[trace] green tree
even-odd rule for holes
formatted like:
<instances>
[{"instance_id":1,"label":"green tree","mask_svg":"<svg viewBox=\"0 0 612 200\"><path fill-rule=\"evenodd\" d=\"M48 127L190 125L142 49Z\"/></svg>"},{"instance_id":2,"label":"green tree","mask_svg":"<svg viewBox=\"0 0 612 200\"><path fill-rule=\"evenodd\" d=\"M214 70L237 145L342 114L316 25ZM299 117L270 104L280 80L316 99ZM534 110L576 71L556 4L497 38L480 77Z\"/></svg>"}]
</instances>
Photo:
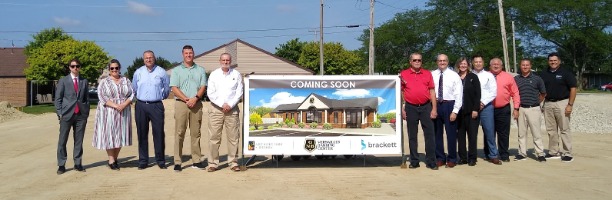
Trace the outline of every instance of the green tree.
<instances>
[{"instance_id":1,"label":"green tree","mask_svg":"<svg viewBox=\"0 0 612 200\"><path fill-rule=\"evenodd\" d=\"M335 42L329 42L324 44L324 71L326 75L344 75L365 74L367 71L367 66L362 64L361 57L356 52L345 50L342 44ZM303 48L299 58L297 64L315 71L315 74L320 74L319 58L319 42L307 42Z\"/></svg>"},{"instance_id":2,"label":"green tree","mask_svg":"<svg viewBox=\"0 0 612 200\"><path fill-rule=\"evenodd\" d=\"M510 0L507 5L511 8L510 12L513 18L519 22L518 25L519 30L525 34L526 38L531 40L530 44L533 44L534 48L539 50L558 51L564 64L563 65L576 72L579 88L582 88L583 78L582 74L588 70L592 70L598 67L607 60L611 58L612 50L611 46L612 42L612 35L609 33L612 26L612 4L607 0L586 0L564 1L550 1L540 0L528 1ZM532 53L536 55L540 55L544 53L541 51Z\"/></svg>"},{"instance_id":3,"label":"green tree","mask_svg":"<svg viewBox=\"0 0 612 200\"><path fill-rule=\"evenodd\" d=\"M134 72L139 68L144 65L144 61L142 57L138 57L133 60L133 61L132 65L128 66L124 75L130 79L131 80L132 80ZM170 69L171 67L176 65L174 64L173 64L165 58L157 56L159 57L156 57L155 64L161 67L166 70Z\"/></svg>"},{"instance_id":4,"label":"green tree","mask_svg":"<svg viewBox=\"0 0 612 200\"><path fill-rule=\"evenodd\" d=\"M251 107L249 111L251 113L256 113L260 115L261 116L263 116L270 113L274 108L272 108L260 106L258 107Z\"/></svg>"},{"instance_id":5,"label":"green tree","mask_svg":"<svg viewBox=\"0 0 612 200\"><path fill-rule=\"evenodd\" d=\"M286 59L295 63L297 63L302 51L302 48L305 46L306 42L299 41L299 38L295 38L286 42L285 44L281 44L280 46L275 48L276 50L275 55Z\"/></svg>"},{"instance_id":6,"label":"green tree","mask_svg":"<svg viewBox=\"0 0 612 200\"><path fill-rule=\"evenodd\" d=\"M91 41L78 41L70 39L65 40L58 40L46 43L42 48L33 49L32 54L27 58L27 62L30 66L24 70L27 80L56 80L64 76L69 72L67 64L73 58L79 59L81 63L80 75L90 81L97 80L109 59L107 53L103 51L103 49Z\"/></svg>"},{"instance_id":7,"label":"green tree","mask_svg":"<svg viewBox=\"0 0 612 200\"><path fill-rule=\"evenodd\" d=\"M258 129L258 126L263 123L263 121L260 115L256 113L252 113L249 118L250 125L251 124L255 126L255 129Z\"/></svg>"},{"instance_id":8,"label":"green tree","mask_svg":"<svg viewBox=\"0 0 612 200\"><path fill-rule=\"evenodd\" d=\"M25 48L25 54L29 56L33 55L33 52L37 49L41 48L46 44L50 42L57 41L69 40L73 40L75 39L71 36L65 33L60 27L56 28L45 29L41 31L35 35L32 36L33 40L26 45Z\"/></svg>"}]
</instances>

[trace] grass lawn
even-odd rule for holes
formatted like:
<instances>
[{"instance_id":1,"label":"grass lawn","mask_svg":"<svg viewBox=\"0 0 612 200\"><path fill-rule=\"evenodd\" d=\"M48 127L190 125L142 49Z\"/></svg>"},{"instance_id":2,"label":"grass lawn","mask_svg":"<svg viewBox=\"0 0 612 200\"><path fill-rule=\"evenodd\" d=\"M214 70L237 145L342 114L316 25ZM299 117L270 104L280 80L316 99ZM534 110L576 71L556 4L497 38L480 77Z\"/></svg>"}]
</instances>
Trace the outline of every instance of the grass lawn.
<instances>
[{"instance_id":1,"label":"grass lawn","mask_svg":"<svg viewBox=\"0 0 612 200\"><path fill-rule=\"evenodd\" d=\"M27 106L22 108L22 110L24 113L31 114L37 114L50 113L54 113L56 112L54 104L39 104L41 105ZM90 108L96 108L97 104L92 102L90 105Z\"/></svg>"},{"instance_id":2,"label":"grass lawn","mask_svg":"<svg viewBox=\"0 0 612 200\"><path fill-rule=\"evenodd\" d=\"M599 90L594 90L595 89L591 90L584 90L577 92L580 93L597 93L608 94L612 94L612 92Z\"/></svg>"}]
</instances>

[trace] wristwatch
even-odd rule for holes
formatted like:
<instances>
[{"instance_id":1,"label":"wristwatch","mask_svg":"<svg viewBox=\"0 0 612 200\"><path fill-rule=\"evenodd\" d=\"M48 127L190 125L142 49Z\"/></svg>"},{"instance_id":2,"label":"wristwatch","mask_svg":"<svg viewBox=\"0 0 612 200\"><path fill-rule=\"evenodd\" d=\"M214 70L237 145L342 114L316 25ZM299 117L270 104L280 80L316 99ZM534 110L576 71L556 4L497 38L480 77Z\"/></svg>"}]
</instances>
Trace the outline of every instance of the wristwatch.
<instances>
[{"instance_id":1,"label":"wristwatch","mask_svg":"<svg viewBox=\"0 0 612 200\"><path fill-rule=\"evenodd\" d=\"M201 100L201 97L197 95L194 96L199 100L200 98Z\"/></svg>"}]
</instances>

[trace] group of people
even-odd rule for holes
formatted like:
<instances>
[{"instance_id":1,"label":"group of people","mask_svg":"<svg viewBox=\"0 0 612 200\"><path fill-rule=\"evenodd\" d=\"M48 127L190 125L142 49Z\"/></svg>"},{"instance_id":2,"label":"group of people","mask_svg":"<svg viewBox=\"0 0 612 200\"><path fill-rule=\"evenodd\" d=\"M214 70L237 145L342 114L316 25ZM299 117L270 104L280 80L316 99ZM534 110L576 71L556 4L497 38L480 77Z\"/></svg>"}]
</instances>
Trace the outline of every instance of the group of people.
<instances>
[{"instance_id":1,"label":"group of people","mask_svg":"<svg viewBox=\"0 0 612 200\"><path fill-rule=\"evenodd\" d=\"M237 105L243 93L242 77L239 72L231 67L231 55L227 53L220 54L220 67L214 70L207 79L205 68L194 63L194 51L192 46L186 44L182 50L183 62L172 70L171 76L166 75L166 70L156 65L154 52L149 50L143 53L144 65L136 70L132 81L120 74L121 64L114 58L108 63L109 76L100 80L98 84L98 102L96 111L92 144L96 149L106 150L108 157L108 167L113 170L120 170L118 157L122 147L132 145L132 113L131 104L135 103L134 113L137 132L139 158L138 169L142 170L149 167L149 127L152 128L153 143L155 155L155 162L160 169L166 169L165 150L165 135L164 126L165 110L162 100L167 98L171 90L175 97L174 171L182 171L182 152L185 135L188 126L191 139L191 152L192 168L205 169L210 173L219 170L219 151L222 133L225 128L228 144L228 156L229 170L240 171L237 161L238 156L239 126L239 109ZM82 66L78 59L72 59L68 65L70 73L58 81L55 100L56 111L60 125L60 130L57 154L58 167L57 175L67 172L65 165L67 157L66 145L71 127L73 129L74 147L74 170L82 172L86 171L82 164L82 145L89 112L88 80L78 75ZM202 118L205 110L210 122L208 127L210 134L208 164L205 166L200 145ZM212 105L210 109L203 109L202 97L206 93Z\"/></svg>"},{"instance_id":2,"label":"group of people","mask_svg":"<svg viewBox=\"0 0 612 200\"><path fill-rule=\"evenodd\" d=\"M498 58L491 59L489 63L489 71L484 70L484 57L475 54L471 59L460 57L455 64L455 72L450 68L447 55L441 54L436 57L437 68L431 72L422 68L422 54L412 53L409 59L409 68L400 72L401 88L404 100L401 117L406 120L410 151L409 168L420 168L418 148L418 124L421 124L425 145L426 167L435 170L442 166L449 168L465 164L475 167L477 160L477 144L478 126L481 125L484 135L484 159L497 165L510 161L509 146L510 125L512 119L517 120L518 130L518 153L514 158L515 162L527 159L527 131L531 132L535 149L535 161L544 162L548 159L560 159L564 162L573 162L569 121L576 95L576 79L570 71L560 67L561 62L558 53L548 54L548 68L537 75L532 70L531 60L523 58L520 62L520 73L514 76L504 71L502 60ZM540 130L542 113L544 115L546 128L549 138L548 154L544 152ZM446 147L445 142L444 134L446 134Z\"/></svg>"}]
</instances>

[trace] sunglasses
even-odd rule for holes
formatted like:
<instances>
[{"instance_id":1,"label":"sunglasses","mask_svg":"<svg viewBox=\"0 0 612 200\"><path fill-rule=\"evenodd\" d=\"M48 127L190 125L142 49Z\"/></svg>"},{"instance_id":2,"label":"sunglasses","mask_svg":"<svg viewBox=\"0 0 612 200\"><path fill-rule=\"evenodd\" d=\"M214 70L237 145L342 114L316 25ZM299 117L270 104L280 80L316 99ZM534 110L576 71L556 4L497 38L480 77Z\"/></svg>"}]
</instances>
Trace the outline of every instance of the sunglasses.
<instances>
[{"instance_id":1,"label":"sunglasses","mask_svg":"<svg viewBox=\"0 0 612 200\"><path fill-rule=\"evenodd\" d=\"M68 67L73 68L79 68L82 66L80 65L71 65Z\"/></svg>"},{"instance_id":2,"label":"sunglasses","mask_svg":"<svg viewBox=\"0 0 612 200\"><path fill-rule=\"evenodd\" d=\"M423 60L419 59L412 59L412 62L420 62Z\"/></svg>"},{"instance_id":3,"label":"sunglasses","mask_svg":"<svg viewBox=\"0 0 612 200\"><path fill-rule=\"evenodd\" d=\"M109 68L111 71L114 70L120 70L120 67L109 67Z\"/></svg>"}]
</instances>

